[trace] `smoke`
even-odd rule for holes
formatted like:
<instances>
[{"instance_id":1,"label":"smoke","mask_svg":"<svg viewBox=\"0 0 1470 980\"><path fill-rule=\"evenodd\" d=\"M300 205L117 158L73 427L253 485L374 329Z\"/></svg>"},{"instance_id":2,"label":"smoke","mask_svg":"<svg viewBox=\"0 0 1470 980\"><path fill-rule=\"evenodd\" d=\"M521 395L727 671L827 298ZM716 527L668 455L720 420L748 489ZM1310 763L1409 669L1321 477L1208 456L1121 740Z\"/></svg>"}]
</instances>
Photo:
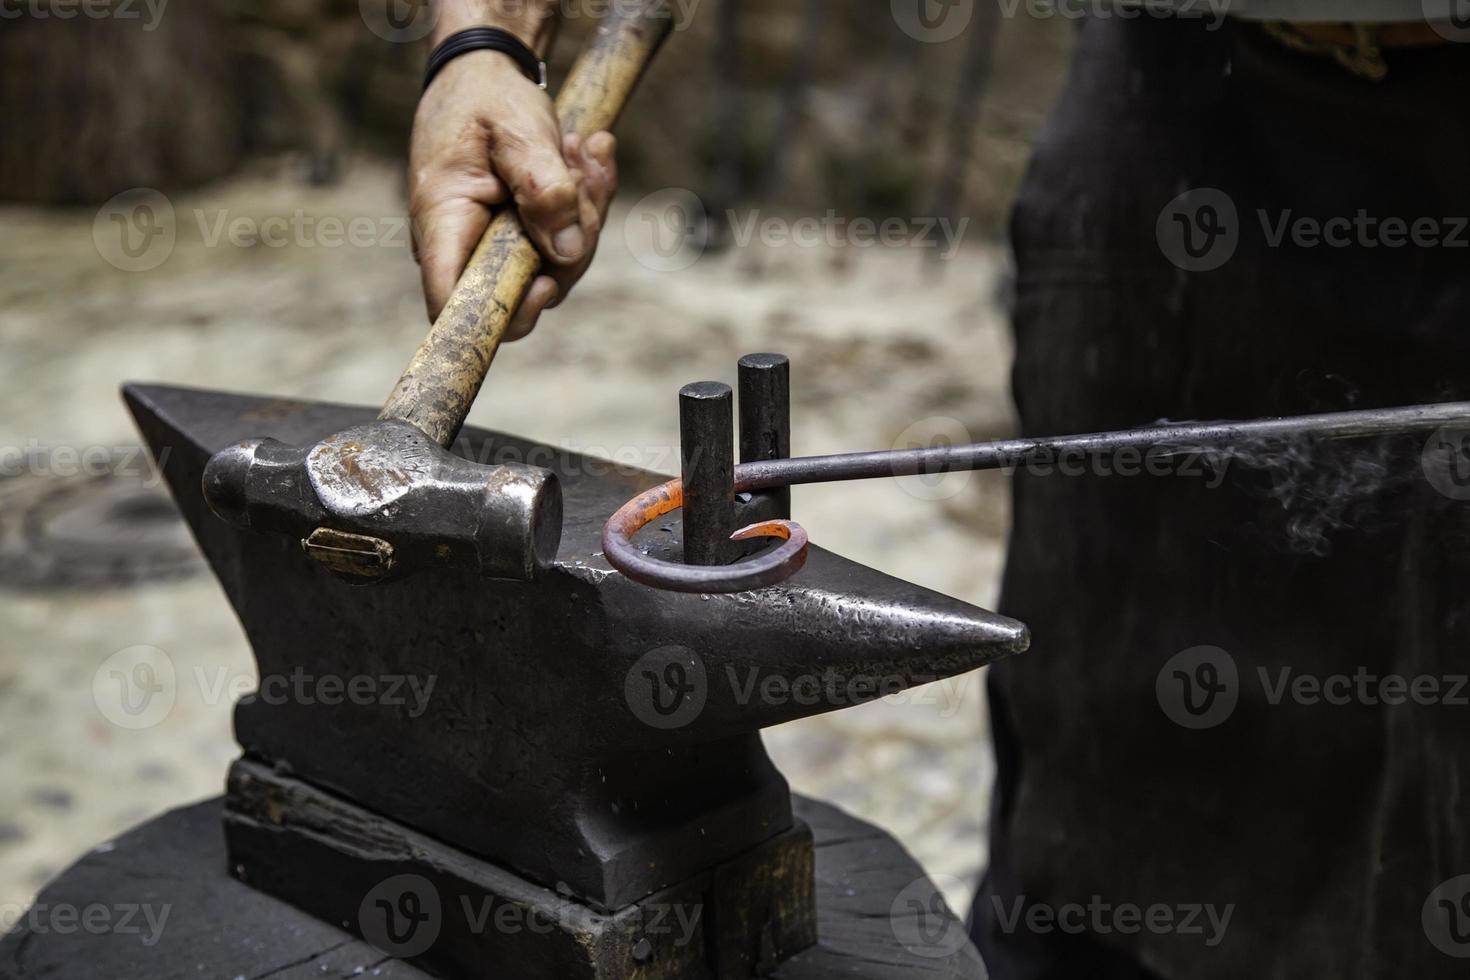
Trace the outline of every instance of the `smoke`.
<instances>
[{"instance_id":1,"label":"smoke","mask_svg":"<svg viewBox=\"0 0 1470 980\"><path fill-rule=\"evenodd\" d=\"M1325 557L1332 552L1332 538L1340 532L1369 529L1384 522L1387 499L1420 480L1417 456L1405 452L1402 440L1394 438L1342 441L1304 438L1284 442L1278 439L1250 442L1223 450L1216 448L1201 450L1215 470L1233 470L1232 483L1250 495L1272 502L1280 518L1284 549L1289 553Z\"/></svg>"}]
</instances>

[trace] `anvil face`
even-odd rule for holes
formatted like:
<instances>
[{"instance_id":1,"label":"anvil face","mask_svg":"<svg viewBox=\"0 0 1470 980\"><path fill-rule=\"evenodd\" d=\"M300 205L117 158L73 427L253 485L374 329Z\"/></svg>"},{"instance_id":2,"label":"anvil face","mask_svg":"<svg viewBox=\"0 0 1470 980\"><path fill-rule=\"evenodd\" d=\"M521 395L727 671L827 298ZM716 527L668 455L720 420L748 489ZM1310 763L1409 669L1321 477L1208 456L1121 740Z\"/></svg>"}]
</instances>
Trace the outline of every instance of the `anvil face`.
<instances>
[{"instance_id":1,"label":"anvil face","mask_svg":"<svg viewBox=\"0 0 1470 980\"><path fill-rule=\"evenodd\" d=\"M217 518L203 502L200 478L211 454L247 438L268 437L302 447L376 417L372 409L225 395L173 388L129 387L126 398L200 544L239 615L258 660L262 687L236 707L235 732L247 756L601 909L619 909L755 847L793 825L788 787L762 748L760 729L965 672L1027 647L1023 625L887 576L814 547L805 570L784 585L741 595L701 596L658 591L634 584L612 570L599 554L601 526L624 501L667 478L490 432L467 430L454 449L475 461L528 463L554 470L564 488L565 522L555 565L534 582L494 581L464 570L436 566L373 586L350 586L304 555L298 538L237 528ZM651 550L672 558L680 552L677 522L647 531Z\"/></svg>"}]
</instances>

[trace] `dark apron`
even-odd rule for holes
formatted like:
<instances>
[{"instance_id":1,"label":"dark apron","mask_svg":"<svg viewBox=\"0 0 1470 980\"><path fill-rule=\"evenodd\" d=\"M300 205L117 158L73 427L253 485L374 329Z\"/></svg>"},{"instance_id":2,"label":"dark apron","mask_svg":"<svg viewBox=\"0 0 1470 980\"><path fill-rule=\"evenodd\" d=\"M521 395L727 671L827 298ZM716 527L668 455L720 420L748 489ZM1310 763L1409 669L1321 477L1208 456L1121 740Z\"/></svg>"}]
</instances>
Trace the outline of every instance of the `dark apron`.
<instances>
[{"instance_id":1,"label":"dark apron","mask_svg":"<svg viewBox=\"0 0 1470 980\"><path fill-rule=\"evenodd\" d=\"M1467 976L1470 964L1442 950L1470 952L1470 880L1470 797L1470 705L1313 702L1277 691L1282 678L1351 676L1437 677L1442 701L1470 667L1470 506L1433 489L1419 468L1424 439L1357 444L1356 451L1297 445L1285 460L1261 451L1231 463L1218 487L1213 476L1016 476L1015 519L1001 609L1034 628L1033 650L992 670L990 688L999 769L990 872L975 906L974 934L996 977L1330 978ZM1250 25L1148 18L1086 22L1066 91L1043 133L1013 217L1017 268L1015 392L1026 434L1043 435L1188 419L1244 418L1470 398L1470 230L1450 219L1470 217L1470 44L1389 53L1386 81L1360 81L1327 60L1288 51ZM1236 208L1234 255L1217 268L1187 272L1175 263L1213 265L1201 211L1189 254L1159 240L1160 216L1178 194L1198 187L1219 189ZM1445 245L1387 247L1381 233L1348 232L1353 244L1307 246L1270 240L1282 219L1356 217L1432 218ZM1218 651L1166 671L1172 657L1203 646L1223 650L1235 672L1232 711L1200 728L1175 723L1163 704L1230 682ZM1203 907L1231 915L1221 935Z\"/></svg>"}]
</instances>

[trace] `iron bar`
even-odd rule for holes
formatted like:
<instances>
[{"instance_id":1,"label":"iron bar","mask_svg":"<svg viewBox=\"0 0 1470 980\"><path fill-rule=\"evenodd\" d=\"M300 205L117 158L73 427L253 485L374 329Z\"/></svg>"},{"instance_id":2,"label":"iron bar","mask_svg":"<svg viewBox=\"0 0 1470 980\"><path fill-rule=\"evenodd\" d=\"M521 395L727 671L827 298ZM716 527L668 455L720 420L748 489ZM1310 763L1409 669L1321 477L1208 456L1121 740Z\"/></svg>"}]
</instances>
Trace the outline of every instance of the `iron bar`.
<instances>
[{"instance_id":1,"label":"iron bar","mask_svg":"<svg viewBox=\"0 0 1470 980\"><path fill-rule=\"evenodd\" d=\"M1163 457L1219 451L1228 455L1251 445L1267 446L1307 438L1338 440L1427 432L1456 425L1470 427L1470 402L1440 404L1232 422L1163 424L1135 429L1040 439L1012 439L962 445L745 462L734 469L734 492L750 492L798 485L1054 464L1062 459L1132 450ZM653 559L633 546L632 537L650 522L684 505L684 485L677 479L642 494L615 513L604 530L603 548L610 563L630 578L658 588L689 592L736 592L778 583L796 572L805 563L806 533L791 521L769 521L736 531L732 541L768 537L783 539L779 547L730 566L697 568Z\"/></svg>"},{"instance_id":2,"label":"iron bar","mask_svg":"<svg viewBox=\"0 0 1470 980\"><path fill-rule=\"evenodd\" d=\"M1106 453L1132 449L1167 456L1309 437L1335 440L1429 431L1456 423L1470 425L1470 402L1233 422L1164 424L1145 428L1043 439L1014 439L953 446L841 454L747 463L736 470L742 490L758 490L784 486L1010 468L1054 462L1059 458Z\"/></svg>"}]
</instances>

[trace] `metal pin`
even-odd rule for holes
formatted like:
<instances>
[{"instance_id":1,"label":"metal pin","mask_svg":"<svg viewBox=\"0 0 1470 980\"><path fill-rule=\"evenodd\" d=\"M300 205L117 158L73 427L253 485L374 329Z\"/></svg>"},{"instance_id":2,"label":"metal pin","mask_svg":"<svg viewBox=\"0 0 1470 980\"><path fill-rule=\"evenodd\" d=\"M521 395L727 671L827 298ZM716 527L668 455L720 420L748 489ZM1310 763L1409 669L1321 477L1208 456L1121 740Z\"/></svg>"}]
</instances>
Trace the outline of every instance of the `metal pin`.
<instances>
[{"instance_id":1,"label":"metal pin","mask_svg":"<svg viewBox=\"0 0 1470 980\"><path fill-rule=\"evenodd\" d=\"M680 392L682 478L685 491L683 513L684 563L692 565L721 565L735 561L741 548L729 539L734 528L734 409L732 388L716 381L687 384Z\"/></svg>"},{"instance_id":2,"label":"metal pin","mask_svg":"<svg viewBox=\"0 0 1470 980\"><path fill-rule=\"evenodd\" d=\"M756 353L740 358L739 365L740 463L789 458L791 453L790 388L790 361L784 354ZM760 515L763 519L789 519L791 515L791 495L789 487L780 487L758 494L766 499Z\"/></svg>"}]
</instances>

